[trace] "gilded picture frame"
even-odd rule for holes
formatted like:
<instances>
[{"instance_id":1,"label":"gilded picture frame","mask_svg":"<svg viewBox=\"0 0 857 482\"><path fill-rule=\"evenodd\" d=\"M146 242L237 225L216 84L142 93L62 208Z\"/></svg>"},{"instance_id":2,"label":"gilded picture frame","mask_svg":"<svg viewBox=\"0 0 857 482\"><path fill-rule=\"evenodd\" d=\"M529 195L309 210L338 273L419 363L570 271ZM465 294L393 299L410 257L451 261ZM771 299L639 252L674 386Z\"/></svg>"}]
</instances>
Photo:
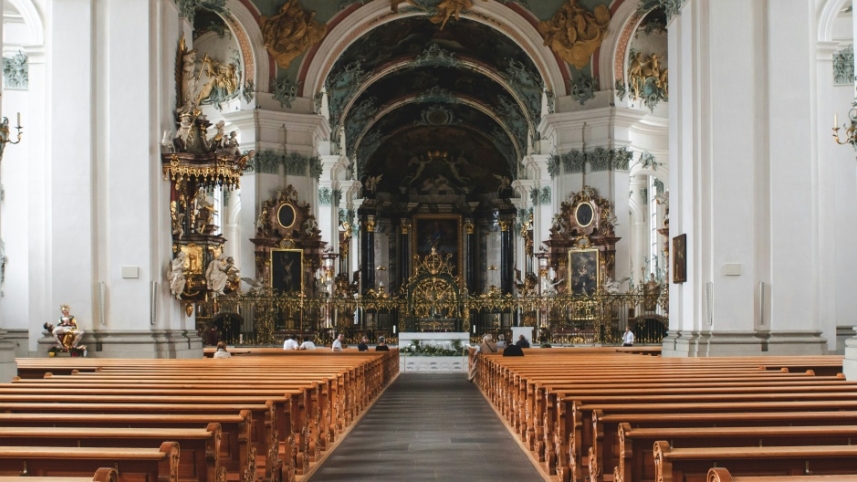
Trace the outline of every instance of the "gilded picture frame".
<instances>
[{"instance_id":1,"label":"gilded picture frame","mask_svg":"<svg viewBox=\"0 0 857 482\"><path fill-rule=\"evenodd\" d=\"M671 254L672 258L672 280L674 284L679 284L687 281L687 262L686 264L687 247L686 234L682 234L672 238Z\"/></svg>"},{"instance_id":2,"label":"gilded picture frame","mask_svg":"<svg viewBox=\"0 0 857 482\"><path fill-rule=\"evenodd\" d=\"M270 253L270 285L275 291L283 294L288 293L303 293L304 288L303 263L303 249L272 249Z\"/></svg>"},{"instance_id":3,"label":"gilded picture frame","mask_svg":"<svg viewBox=\"0 0 857 482\"><path fill-rule=\"evenodd\" d=\"M583 296L590 297L595 295L598 289L601 284L599 264L600 258L600 250L596 249L575 249L568 252L568 291L573 296Z\"/></svg>"},{"instance_id":4,"label":"gilded picture frame","mask_svg":"<svg viewBox=\"0 0 857 482\"><path fill-rule=\"evenodd\" d=\"M464 277L464 265L462 243L462 216L455 214L432 214L428 215L414 215L413 220L413 228L411 236L411 257L415 254L423 257L431 253L432 245L436 248L438 253L445 257L448 253L452 255L450 261L453 266L453 274L463 285Z\"/></svg>"}]
</instances>

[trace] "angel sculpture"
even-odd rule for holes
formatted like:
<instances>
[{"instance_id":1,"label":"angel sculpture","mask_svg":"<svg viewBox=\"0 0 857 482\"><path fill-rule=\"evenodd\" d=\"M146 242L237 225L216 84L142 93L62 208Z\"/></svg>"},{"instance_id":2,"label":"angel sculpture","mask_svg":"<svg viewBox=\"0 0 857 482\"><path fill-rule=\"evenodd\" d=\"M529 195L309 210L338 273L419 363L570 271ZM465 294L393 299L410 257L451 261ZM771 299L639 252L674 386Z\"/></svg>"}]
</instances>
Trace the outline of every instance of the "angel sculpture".
<instances>
[{"instance_id":1,"label":"angel sculpture","mask_svg":"<svg viewBox=\"0 0 857 482\"><path fill-rule=\"evenodd\" d=\"M606 282L604 284L604 289L607 293L612 294L619 294L621 289L621 285L630 279L630 277L623 278L622 280L613 280L612 278L608 277Z\"/></svg>"},{"instance_id":2,"label":"angel sculpture","mask_svg":"<svg viewBox=\"0 0 857 482\"><path fill-rule=\"evenodd\" d=\"M491 174L499 181L498 192L498 196L502 196L502 192L507 189L511 188L511 180L507 176L503 176L498 174Z\"/></svg>"},{"instance_id":3,"label":"angel sculpture","mask_svg":"<svg viewBox=\"0 0 857 482\"><path fill-rule=\"evenodd\" d=\"M261 278L257 280L247 277L242 277L241 280L250 286L250 291L249 289L248 294L254 295L256 294L260 294L265 287L265 285Z\"/></svg>"},{"instance_id":4,"label":"angel sculpture","mask_svg":"<svg viewBox=\"0 0 857 482\"><path fill-rule=\"evenodd\" d=\"M383 176L383 173L375 177L369 176L364 183L364 189L368 191L374 192L375 191Z\"/></svg>"},{"instance_id":5,"label":"angel sculpture","mask_svg":"<svg viewBox=\"0 0 857 482\"><path fill-rule=\"evenodd\" d=\"M171 262L170 266L167 272L167 281L168 279L171 294L177 299L180 299L186 285L186 278L184 274L184 265L186 261L187 255L185 251L179 251L176 256Z\"/></svg>"}]
</instances>

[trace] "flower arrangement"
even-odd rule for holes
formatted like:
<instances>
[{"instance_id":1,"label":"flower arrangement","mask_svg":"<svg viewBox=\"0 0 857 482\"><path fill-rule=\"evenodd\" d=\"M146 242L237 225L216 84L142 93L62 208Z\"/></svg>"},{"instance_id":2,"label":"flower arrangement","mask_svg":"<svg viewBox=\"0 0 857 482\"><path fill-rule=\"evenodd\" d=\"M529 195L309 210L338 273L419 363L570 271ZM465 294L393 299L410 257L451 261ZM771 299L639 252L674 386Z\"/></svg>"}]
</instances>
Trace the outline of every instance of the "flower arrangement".
<instances>
[{"instance_id":1,"label":"flower arrangement","mask_svg":"<svg viewBox=\"0 0 857 482\"><path fill-rule=\"evenodd\" d=\"M447 342L442 345L433 344L429 345L424 345L418 340L413 340L412 344L400 352L404 356L464 356L464 348L460 340L455 340L450 343Z\"/></svg>"}]
</instances>

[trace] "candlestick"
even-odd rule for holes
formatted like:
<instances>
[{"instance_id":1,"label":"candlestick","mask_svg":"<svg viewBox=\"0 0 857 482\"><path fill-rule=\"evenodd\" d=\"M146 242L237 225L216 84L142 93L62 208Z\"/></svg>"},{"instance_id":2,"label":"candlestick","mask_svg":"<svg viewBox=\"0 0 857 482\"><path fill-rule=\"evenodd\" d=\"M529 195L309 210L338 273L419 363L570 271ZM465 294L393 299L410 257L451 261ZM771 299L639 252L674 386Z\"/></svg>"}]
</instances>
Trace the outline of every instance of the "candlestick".
<instances>
[{"instance_id":1,"label":"candlestick","mask_svg":"<svg viewBox=\"0 0 857 482\"><path fill-rule=\"evenodd\" d=\"M834 116L834 128L838 127L838 114L835 113Z\"/></svg>"},{"instance_id":2,"label":"candlestick","mask_svg":"<svg viewBox=\"0 0 857 482\"><path fill-rule=\"evenodd\" d=\"M20 127L21 125L21 114L19 111L17 114L17 126Z\"/></svg>"}]
</instances>

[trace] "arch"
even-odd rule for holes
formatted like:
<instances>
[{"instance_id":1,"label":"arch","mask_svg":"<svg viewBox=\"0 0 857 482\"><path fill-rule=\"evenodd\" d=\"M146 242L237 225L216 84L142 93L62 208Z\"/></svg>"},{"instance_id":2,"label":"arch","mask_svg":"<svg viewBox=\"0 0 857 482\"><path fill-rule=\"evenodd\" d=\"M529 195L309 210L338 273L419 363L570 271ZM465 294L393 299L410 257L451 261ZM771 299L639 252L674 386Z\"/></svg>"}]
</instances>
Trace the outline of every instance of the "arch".
<instances>
[{"instance_id":1,"label":"arch","mask_svg":"<svg viewBox=\"0 0 857 482\"><path fill-rule=\"evenodd\" d=\"M637 14L638 1L624 1L611 16L611 21L608 27L608 35L602 43L598 55L598 70L597 75L601 86L607 86L611 90L615 84L616 80L624 79L624 67L627 62L626 56L631 37L643 17ZM620 26L615 30L610 29L614 25Z\"/></svg>"},{"instance_id":2,"label":"arch","mask_svg":"<svg viewBox=\"0 0 857 482\"><path fill-rule=\"evenodd\" d=\"M32 0L8 0L18 11L23 18L25 24L28 28L30 35L29 43L22 43L22 46L43 46L45 43L45 25L41 14L38 8Z\"/></svg>"},{"instance_id":3,"label":"arch","mask_svg":"<svg viewBox=\"0 0 857 482\"><path fill-rule=\"evenodd\" d=\"M835 21L839 14L846 4L853 0L827 0L820 9L818 14L817 35L817 40L825 42L832 41L832 34Z\"/></svg>"},{"instance_id":4,"label":"arch","mask_svg":"<svg viewBox=\"0 0 857 482\"><path fill-rule=\"evenodd\" d=\"M516 159L520 158L524 152L509 128L507 124L497 117L494 112L478 102L468 98L459 97L458 100L461 104L474 109L484 114L496 122L508 137L517 151ZM358 135L358 139L355 141L354 148L355 153L359 150L360 144L365 136L380 119L404 105L419 102L416 94L403 99L400 99L393 103L380 108L374 117L367 123L362 132ZM364 164L368 160L362 160Z\"/></svg>"},{"instance_id":5,"label":"arch","mask_svg":"<svg viewBox=\"0 0 857 482\"><path fill-rule=\"evenodd\" d=\"M228 18L223 18L232 31L239 46L245 70L244 75L245 82L252 80L255 84L255 90L259 92L268 92L270 87L270 80L274 74L272 60L264 45L264 41L258 21L259 13L251 11L242 0L228 0L227 7L232 15Z\"/></svg>"},{"instance_id":6,"label":"arch","mask_svg":"<svg viewBox=\"0 0 857 482\"><path fill-rule=\"evenodd\" d=\"M462 58L461 63L466 68L479 73L492 80L504 88L509 95L515 100L523 113L529 124L528 128L531 134L535 133L538 124L537 119L530 119L529 114L524 101L506 80L502 76L480 63ZM377 72L365 80L358 88L343 108L341 115L339 119L333 119L333 123L340 125L344 125L350 110L365 91L372 85L388 75L411 67L409 61L403 61L392 64Z\"/></svg>"},{"instance_id":7,"label":"arch","mask_svg":"<svg viewBox=\"0 0 857 482\"><path fill-rule=\"evenodd\" d=\"M339 56L356 40L371 30L387 23L413 16L423 16L421 12L412 12L396 14L390 11L389 1L376 0L357 9L344 12L345 18L333 18L330 23L336 25L329 31L313 55L305 59L300 69L301 96L310 97L321 90L324 83ZM507 6L494 2L481 2L469 11L462 13L461 17L489 26L512 40L528 55L535 65L547 89L555 93L567 94L567 88L562 71L562 67L548 48L543 45L543 40L532 23Z\"/></svg>"}]
</instances>

